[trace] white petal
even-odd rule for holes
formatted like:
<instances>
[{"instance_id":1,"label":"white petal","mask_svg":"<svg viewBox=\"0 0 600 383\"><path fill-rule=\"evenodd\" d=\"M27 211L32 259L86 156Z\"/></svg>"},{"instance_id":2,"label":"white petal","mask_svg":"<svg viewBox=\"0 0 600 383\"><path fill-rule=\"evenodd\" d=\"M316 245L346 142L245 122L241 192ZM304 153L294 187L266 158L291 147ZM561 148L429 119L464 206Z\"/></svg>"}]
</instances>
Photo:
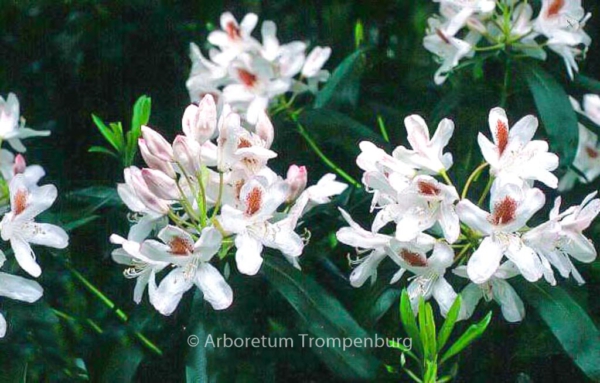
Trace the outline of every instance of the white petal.
<instances>
[{"instance_id":1,"label":"white petal","mask_svg":"<svg viewBox=\"0 0 600 383\"><path fill-rule=\"evenodd\" d=\"M2 338L6 335L7 327L7 323L5 318L0 312L0 338Z\"/></svg>"},{"instance_id":2,"label":"white petal","mask_svg":"<svg viewBox=\"0 0 600 383\"><path fill-rule=\"evenodd\" d=\"M204 299L210 303L215 310L222 310L227 308L233 303L233 292L231 288L217 269L208 263L203 263L197 268L195 283L202 291L204 295Z\"/></svg>"},{"instance_id":3,"label":"white petal","mask_svg":"<svg viewBox=\"0 0 600 383\"><path fill-rule=\"evenodd\" d=\"M42 223L35 223L33 222L23 228L23 237L32 244L42 245L59 249L63 249L67 247L69 242L68 234L61 228L55 225Z\"/></svg>"},{"instance_id":4,"label":"white petal","mask_svg":"<svg viewBox=\"0 0 600 383\"><path fill-rule=\"evenodd\" d=\"M459 202L456 207L456 211L461 221L471 228L477 230L483 234L487 235L491 234L492 230L492 226L488 220L488 213L484 211L470 201L465 199Z\"/></svg>"},{"instance_id":5,"label":"white petal","mask_svg":"<svg viewBox=\"0 0 600 383\"><path fill-rule=\"evenodd\" d=\"M481 243L478 249L474 252L467 265L467 271L470 279L475 283L480 284L486 282L491 277L492 277L498 268L504 252L504 249L490 237L486 237Z\"/></svg>"},{"instance_id":6,"label":"white petal","mask_svg":"<svg viewBox=\"0 0 600 383\"><path fill-rule=\"evenodd\" d=\"M0 273L0 296L30 303L37 301L43 294L43 287L36 282L25 278L1 272Z\"/></svg>"},{"instance_id":7,"label":"white petal","mask_svg":"<svg viewBox=\"0 0 600 383\"><path fill-rule=\"evenodd\" d=\"M16 259L20 266L28 273L34 277L39 277L41 274L41 270L40 266L36 263L35 259L35 255L33 251L28 243L22 239L18 237L13 237L10 241Z\"/></svg>"},{"instance_id":8,"label":"white petal","mask_svg":"<svg viewBox=\"0 0 600 383\"><path fill-rule=\"evenodd\" d=\"M261 254L263 246L260 242L245 233L243 234L238 234L235 239L235 244L237 249L235 258L238 269L242 274L251 275L257 274L262 264L263 260Z\"/></svg>"},{"instance_id":9,"label":"white petal","mask_svg":"<svg viewBox=\"0 0 600 383\"><path fill-rule=\"evenodd\" d=\"M470 318L474 312L477 305L483 296L482 289L477 285L473 283L469 283L462 291L460 294L461 296L461 306L460 310L459 319L462 320Z\"/></svg>"},{"instance_id":10,"label":"white petal","mask_svg":"<svg viewBox=\"0 0 600 383\"><path fill-rule=\"evenodd\" d=\"M158 288L154 288L154 281L151 280L150 300L154 307L163 315L171 315L177 307L184 293L190 289L193 283L185 277L184 269L180 268L174 268L160 283Z\"/></svg>"},{"instance_id":11,"label":"white petal","mask_svg":"<svg viewBox=\"0 0 600 383\"><path fill-rule=\"evenodd\" d=\"M377 274L377 267L386 256L386 254L380 251L373 251L353 270L349 277L351 285L354 287L361 287L368 279Z\"/></svg>"},{"instance_id":12,"label":"white petal","mask_svg":"<svg viewBox=\"0 0 600 383\"><path fill-rule=\"evenodd\" d=\"M433 296L436 301L440 307L441 314L445 317L457 297L456 293L450 284L442 277L440 277L433 286Z\"/></svg>"},{"instance_id":13,"label":"white petal","mask_svg":"<svg viewBox=\"0 0 600 383\"><path fill-rule=\"evenodd\" d=\"M510 322L519 322L525 317L525 311L523 302L509 283L501 279L496 279L492 282L494 299L500 304L503 315L506 320Z\"/></svg>"},{"instance_id":14,"label":"white petal","mask_svg":"<svg viewBox=\"0 0 600 383\"><path fill-rule=\"evenodd\" d=\"M506 252L506 256L516 265L525 279L531 282L535 282L543 276L543 268L540 259L533 249L523 244L520 239L512 238L509 246Z\"/></svg>"}]
</instances>

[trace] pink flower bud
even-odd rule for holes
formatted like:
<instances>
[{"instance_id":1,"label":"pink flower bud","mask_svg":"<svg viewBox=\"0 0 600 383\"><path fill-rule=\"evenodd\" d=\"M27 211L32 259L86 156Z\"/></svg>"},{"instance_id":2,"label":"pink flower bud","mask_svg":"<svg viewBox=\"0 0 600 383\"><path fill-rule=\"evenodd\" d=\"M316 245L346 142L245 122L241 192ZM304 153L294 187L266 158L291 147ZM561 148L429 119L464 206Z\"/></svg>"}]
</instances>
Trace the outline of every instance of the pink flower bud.
<instances>
[{"instance_id":1,"label":"pink flower bud","mask_svg":"<svg viewBox=\"0 0 600 383\"><path fill-rule=\"evenodd\" d=\"M130 177L126 178L126 183L129 183L142 203L149 209L162 214L167 214L169 210L169 206L167 202L150 191L142 175L142 171L139 169L134 167L130 167Z\"/></svg>"},{"instance_id":2,"label":"pink flower bud","mask_svg":"<svg viewBox=\"0 0 600 383\"><path fill-rule=\"evenodd\" d=\"M173 152L171 147L164 137L154 130L146 126L142 126L142 135L151 154L163 161L172 161Z\"/></svg>"},{"instance_id":3,"label":"pink flower bud","mask_svg":"<svg viewBox=\"0 0 600 383\"><path fill-rule=\"evenodd\" d=\"M162 171L171 177L175 178L175 173L172 165L169 161L165 161L160 159L153 154L147 144L146 140L142 138L138 139L138 144L140 151L141 155L146 163L150 168L160 170Z\"/></svg>"},{"instance_id":4,"label":"pink flower bud","mask_svg":"<svg viewBox=\"0 0 600 383\"><path fill-rule=\"evenodd\" d=\"M270 148L274 138L274 128L269 118L266 113L262 112L258 116L258 121L255 128L256 132L261 139L265 142L265 147Z\"/></svg>"},{"instance_id":5,"label":"pink flower bud","mask_svg":"<svg viewBox=\"0 0 600 383\"><path fill-rule=\"evenodd\" d=\"M14 163L13 168L14 175L24 173L26 168L26 163L25 159L21 154L17 154Z\"/></svg>"},{"instance_id":6,"label":"pink flower bud","mask_svg":"<svg viewBox=\"0 0 600 383\"><path fill-rule=\"evenodd\" d=\"M188 175L195 175L200 170L201 166L200 160L201 148L199 144L193 139L186 136L178 135L175 139L173 143L174 158L178 165L182 166Z\"/></svg>"},{"instance_id":7,"label":"pink flower bud","mask_svg":"<svg viewBox=\"0 0 600 383\"><path fill-rule=\"evenodd\" d=\"M199 105L191 105L186 108L182 121L183 130L187 137L189 137L196 140L200 145L210 139L216 130L217 122L217 109L213 97L210 95L205 95L202 99Z\"/></svg>"},{"instance_id":8,"label":"pink flower bud","mask_svg":"<svg viewBox=\"0 0 600 383\"><path fill-rule=\"evenodd\" d=\"M287 202L291 202L295 200L302 193L306 187L307 183L307 171L305 166L291 165L288 170L287 174L286 183L290 186L288 195Z\"/></svg>"},{"instance_id":9,"label":"pink flower bud","mask_svg":"<svg viewBox=\"0 0 600 383\"><path fill-rule=\"evenodd\" d=\"M142 176L149 190L158 197L167 200L176 200L180 198L180 195L175 180L159 170L151 169L142 169Z\"/></svg>"}]
</instances>

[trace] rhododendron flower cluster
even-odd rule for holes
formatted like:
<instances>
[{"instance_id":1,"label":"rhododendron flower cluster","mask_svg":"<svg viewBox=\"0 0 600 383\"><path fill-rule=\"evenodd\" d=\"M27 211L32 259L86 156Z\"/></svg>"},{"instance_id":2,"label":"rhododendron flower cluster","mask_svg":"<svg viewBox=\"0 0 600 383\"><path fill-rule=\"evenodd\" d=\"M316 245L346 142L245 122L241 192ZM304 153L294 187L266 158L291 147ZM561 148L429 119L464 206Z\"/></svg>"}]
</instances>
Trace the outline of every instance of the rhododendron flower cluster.
<instances>
[{"instance_id":1,"label":"rhododendron flower cluster","mask_svg":"<svg viewBox=\"0 0 600 383\"><path fill-rule=\"evenodd\" d=\"M572 189L576 181L586 184L595 180L600 174L600 144L598 141L598 135L581 123L578 124L579 136L577 151L572 166L563 177L560 181L559 190L564 191ZM583 98L583 108L576 99L571 98L571 102L575 111L586 117L593 124L596 132L600 126L600 96L593 94L586 94Z\"/></svg>"},{"instance_id":2,"label":"rhododendron flower cluster","mask_svg":"<svg viewBox=\"0 0 600 383\"><path fill-rule=\"evenodd\" d=\"M59 249L68 247L68 236L62 228L51 224L35 222L36 217L49 208L57 198L57 188L53 185L38 186L38 182L45 174L44 169L37 165L27 166L24 156L20 153L16 155L6 149L0 149L0 208L3 214L0 224L0 235L3 241L9 242L16 260L19 265L25 272L34 277L39 277L42 271L31 245L41 245ZM25 127L25 121L20 115L19 102L16 96L11 93L6 100L0 96L0 140L7 141L12 148L18 152L25 152L26 149L21 140L29 137L50 135L50 131L36 131ZM31 303L39 299L43 294L43 288L35 281L0 271L0 296ZM7 329L7 321L0 312L0 337L5 336ZM8 257L0 249L0 269L5 263Z\"/></svg>"},{"instance_id":3,"label":"rhododendron flower cluster","mask_svg":"<svg viewBox=\"0 0 600 383\"><path fill-rule=\"evenodd\" d=\"M573 79L574 73L578 71L577 59L582 57L591 43L591 37L583 30L590 15L584 11L581 0L542 0L541 8L536 12L528 0L433 0L440 3L439 14L429 19L429 27L424 42L425 48L434 54L441 64L434 77L436 84L442 84L453 69L465 58L470 58L480 51L506 50L541 60L547 59L546 48L561 56L565 63L569 76Z\"/></svg>"},{"instance_id":4,"label":"rhododendron flower cluster","mask_svg":"<svg viewBox=\"0 0 600 383\"><path fill-rule=\"evenodd\" d=\"M559 181L552 173L558 166L559 158L550 152L546 141L533 139L539 122L534 116L526 116L511 126L504 110L496 107L489 114L491 140L479 132L478 143L485 162L472 173L460 195L446 172L453 166L453 156L444 151L454 131L454 123L447 119L441 121L432 138L424 119L414 114L406 118L405 123L410 149L400 145L390 155L370 142L360 142L361 153L356 162L364 172L362 182L373 195L371 211L376 212L371 228L362 228L343 210L342 215L349 225L340 229L337 234L339 241L358 249L359 254L368 253L352 263L357 264L350 277L352 286L361 287L369 278L376 279L378 265L389 258L399 269L390 282L395 284L407 274L408 293L415 313L420 299L436 299L444 316L458 295L455 286L464 285L459 276L469 281L462 291L462 319L470 317L481 298L498 301L504 316L510 322L520 321L524 316L524 305L508 280L519 275L531 283L543 278L552 285L556 284L555 269L564 278L571 276L579 283L584 283L572 260L589 263L596 259L597 253L591 241L583 233L600 212L600 202L595 192L587 196L581 204L560 212L561 198L557 198L548 218L536 226L531 225L532 217L546 205L545 193L535 185L541 183L556 189ZM489 166L489 183L477 200L468 199L472 181ZM482 206L489 193L489 208Z\"/></svg>"},{"instance_id":5,"label":"rhododendron flower cluster","mask_svg":"<svg viewBox=\"0 0 600 383\"><path fill-rule=\"evenodd\" d=\"M306 187L308 175L306 167L291 165L284 179L266 165L278 154L270 149L274 136L274 129L267 115L261 111L252 132L244 128L239 114L225 104L219 114L213 97L207 94L198 105L192 104L186 109L182 119L182 132L170 144L160 133L146 126L142 127L139 148L148 168L129 167L124 170L125 183L118 185L118 194L131 211L133 224L126 238L113 234L111 241L122 246L113 252L114 261L127 266L124 276L136 279L134 301L139 303L147 286L150 301L159 312L167 316L175 310L184 293L195 285L202 291L206 300L218 311L232 305L233 292L224 275L229 253L234 254L236 268L241 274L254 275L262 268L264 247L277 250L296 267L300 267L298 258L302 253L308 236L306 228L300 230L302 216L314 206L329 202L331 197L343 192L347 185L337 182L332 174L325 175L316 185Z\"/></svg>"},{"instance_id":6,"label":"rhododendron flower cluster","mask_svg":"<svg viewBox=\"0 0 600 383\"><path fill-rule=\"evenodd\" d=\"M192 66L190 76L186 84L192 102L198 102L205 94L211 94L221 106L227 104L252 125L257 123L261 113L265 111L273 99L291 91L295 95L309 91L315 93L318 89L318 84L327 80L330 72L321 69L331 54L331 48L317 46L306 55L307 44L300 41L294 41L281 45L276 34L278 29L273 21L264 21L261 26L261 42L251 35L259 21L257 15L249 13L239 23L231 13L227 12L221 15L221 30L215 30L208 35L208 42L213 45L206 58L197 45L191 42L191 54Z\"/></svg>"}]
</instances>

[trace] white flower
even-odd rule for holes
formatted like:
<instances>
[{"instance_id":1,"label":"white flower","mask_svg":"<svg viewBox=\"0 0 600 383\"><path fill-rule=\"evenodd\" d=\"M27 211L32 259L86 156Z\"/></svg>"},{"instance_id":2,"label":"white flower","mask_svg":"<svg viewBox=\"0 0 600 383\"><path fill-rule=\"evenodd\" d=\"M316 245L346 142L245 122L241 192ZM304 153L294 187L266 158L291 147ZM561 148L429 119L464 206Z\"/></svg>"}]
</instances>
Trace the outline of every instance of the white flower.
<instances>
[{"instance_id":1,"label":"white flower","mask_svg":"<svg viewBox=\"0 0 600 383\"><path fill-rule=\"evenodd\" d=\"M523 302L512 287L506 280L520 274L518 270L512 262L508 261L501 265L489 280L481 284L469 283L461 292L461 312L459 318L464 319L470 318L479 302L482 298L489 302L493 299L500 305L502 313L505 319L510 322L518 322L522 321L525 315L525 310ZM467 271L465 266L459 266L453 270L454 274L468 279Z\"/></svg>"},{"instance_id":2,"label":"white flower","mask_svg":"<svg viewBox=\"0 0 600 383\"><path fill-rule=\"evenodd\" d=\"M151 240L147 240L142 243L140 250L141 254L147 254L154 259L170 263L175 267L160 283L157 288L154 278L154 273L150 275L149 288L150 300L154 307L163 315L170 315L177 307L184 293L195 285L203 292L205 300L209 302L215 310L222 310L228 308L233 300L233 293L231 288L220 273L210 262L221 246L222 237L218 230L212 227L208 227L203 229L199 239L195 242L191 235L185 231L175 226L166 226L157 236L162 242Z\"/></svg>"},{"instance_id":3,"label":"white flower","mask_svg":"<svg viewBox=\"0 0 600 383\"><path fill-rule=\"evenodd\" d=\"M394 150L393 157L415 168L420 169L429 174L438 174L449 169L453 163L452 154L442 152L452 136L454 129L454 124L450 119L445 119L440 122L435 133L431 139L427 125L423 118L417 115L411 115L404 120L405 126L408 133L407 138L413 150L400 146Z\"/></svg>"},{"instance_id":4,"label":"white flower","mask_svg":"<svg viewBox=\"0 0 600 383\"><path fill-rule=\"evenodd\" d=\"M576 171L570 168L560 181L558 188L559 191L564 191L572 189L577 180L582 183L589 183L595 180L600 174L600 148L598 142L598 136L580 123L579 126L578 148L572 166L578 170Z\"/></svg>"},{"instance_id":5,"label":"white flower","mask_svg":"<svg viewBox=\"0 0 600 383\"><path fill-rule=\"evenodd\" d=\"M573 257L581 262L589 263L595 260L597 256L597 252L592 242L584 236L582 232L587 229L600 212L600 199L595 198L597 191L588 195L580 205L569 208L564 213L559 213L561 201L560 196L556 199L554 207L550 214L550 220L536 227L523 235L523 243L532 248L544 259L557 268L561 275L566 278L571 274L580 284L584 282L582 276L576 270L569 257ZM555 283L553 277L548 277L550 283Z\"/></svg>"},{"instance_id":6,"label":"white flower","mask_svg":"<svg viewBox=\"0 0 600 383\"><path fill-rule=\"evenodd\" d=\"M438 57L442 62L440 68L435 72L434 80L437 85L444 83L451 70L458 65L459 61L463 58L474 54L473 47L481 35L477 33L470 32L464 40L455 37L456 34L466 21L469 13L461 13L462 19L444 23L435 18L430 18L428 22L429 23L428 34L423 40L423 44L426 49Z\"/></svg>"},{"instance_id":7,"label":"white flower","mask_svg":"<svg viewBox=\"0 0 600 383\"><path fill-rule=\"evenodd\" d=\"M587 16L581 4L581 0L542 0L542 7L539 15L535 22L535 27L537 31L546 35L551 38L562 30L573 28L582 20Z\"/></svg>"},{"instance_id":8,"label":"white flower","mask_svg":"<svg viewBox=\"0 0 600 383\"><path fill-rule=\"evenodd\" d=\"M558 168L558 157L554 154L548 152L548 143L540 140L532 140L538 126L538 120L533 116L527 116L518 121L511 129L509 126L505 111L501 108L495 108L490 111L489 118L489 125L492 135L493 143L479 132L478 141L483 156L490 165L492 174L497 177L515 176L525 180L536 180L556 189L559 180L550 172Z\"/></svg>"},{"instance_id":9,"label":"white flower","mask_svg":"<svg viewBox=\"0 0 600 383\"><path fill-rule=\"evenodd\" d=\"M377 276L377 266L387 257L385 249L389 244L392 238L391 236L380 234L365 230L356 223L347 212L340 208L339 209L342 215L350 227L343 227L337 231L336 236L339 241L347 245L355 247L361 252L370 251L369 254L358 261L353 261L359 265L352 271L350 277L350 282L353 287L361 287L369 278L374 282Z\"/></svg>"},{"instance_id":10,"label":"white flower","mask_svg":"<svg viewBox=\"0 0 600 383\"><path fill-rule=\"evenodd\" d=\"M461 221L477 232L481 233L484 237L478 248L472 255L467 265L467 271L470 279L477 284L481 284L489 280L497 270L504 255L515 264L523 275L529 281L537 281L543 274L543 267L539 256L529 247L523 243L517 232L524 227L527 222L545 203L545 196L539 189L530 187L525 183L516 179L496 179L492 187L490 201L490 213L484 211L467 199L459 202L456 209Z\"/></svg>"},{"instance_id":11,"label":"white flower","mask_svg":"<svg viewBox=\"0 0 600 383\"><path fill-rule=\"evenodd\" d=\"M278 155L269 148L273 138L272 126L267 116L261 111L258 118L257 133L252 133L242 127L239 115L232 113L223 119L224 121L220 129L218 140L218 157L219 169L222 171L237 169L243 169L251 174L255 174L265 167L268 160L274 158ZM260 127L263 125L270 125L271 134L259 134L269 132L269 128Z\"/></svg>"},{"instance_id":12,"label":"white flower","mask_svg":"<svg viewBox=\"0 0 600 383\"><path fill-rule=\"evenodd\" d=\"M586 14L581 4L581 0L543 0L540 14L535 22L535 30L548 38L547 44L549 48L563 57L569 75L573 80L574 72L578 71L578 67L575 58L583 53L582 49L578 46L588 47L591 43L591 37L587 35L583 29L587 20L592 15Z\"/></svg>"},{"instance_id":13,"label":"white flower","mask_svg":"<svg viewBox=\"0 0 600 383\"><path fill-rule=\"evenodd\" d=\"M21 139L38 136L46 136L50 135L50 131L38 131L24 127L24 120L20 122L20 117L19 102L15 94L10 93L6 100L0 96L0 140L7 141L14 150L18 152L25 152L26 149L21 142Z\"/></svg>"},{"instance_id":14,"label":"white flower","mask_svg":"<svg viewBox=\"0 0 600 383\"><path fill-rule=\"evenodd\" d=\"M396 201L385 206L378 212L373 223L372 230L376 232L393 220L396 224L396 238L402 241L410 241L423 231L432 228L434 224L439 223L443 231L446 240L451 244L457 240L460 233L459 219L455 211L454 202L459 199L458 193L454 187L440 183L431 176L421 175L414 178L407 187L402 190L397 196Z\"/></svg>"},{"instance_id":15,"label":"white flower","mask_svg":"<svg viewBox=\"0 0 600 383\"><path fill-rule=\"evenodd\" d=\"M317 92L319 83L325 82L329 79L330 75L329 71L322 69L323 66L329 58L331 54L331 48L317 46L307 56L302 69L302 78L307 80L306 90L315 93ZM296 82L295 87L300 89L296 91L300 93L305 90L301 82Z\"/></svg>"},{"instance_id":16,"label":"white flower","mask_svg":"<svg viewBox=\"0 0 600 383\"><path fill-rule=\"evenodd\" d=\"M274 223L269 222L280 205L286 200L289 188L285 180L278 180L270 184L265 177L257 176L247 181L241 188L239 195L240 205L239 209L227 204L223 206L219 221L225 231L236 234L235 241L236 249L236 261L238 269L242 274L254 275L259 271L263 260L261 254L264 246L274 248L291 257L298 257L302 252L304 245L301 237L293 231L292 222L285 220Z\"/></svg>"},{"instance_id":17,"label":"white flower","mask_svg":"<svg viewBox=\"0 0 600 383\"><path fill-rule=\"evenodd\" d=\"M140 253L141 243L145 238L141 237L135 237L141 233L131 229L127 239L115 234L111 235L110 240L111 243L123 246L114 250L111 255L115 262L129 267L123 273L126 278L131 279L136 279L133 299L136 304L140 303L147 285L154 275L162 270L170 264L162 258L154 259L148 254L144 254Z\"/></svg>"},{"instance_id":18,"label":"white flower","mask_svg":"<svg viewBox=\"0 0 600 383\"><path fill-rule=\"evenodd\" d=\"M251 35L258 21L258 15L251 13L245 15L240 24L230 12L226 12L221 15L220 22L222 30L213 31L208 36L208 41L212 44L218 46L222 51L214 55L213 60L224 66L239 54L248 50L253 49L260 45Z\"/></svg>"},{"instance_id":19,"label":"white flower","mask_svg":"<svg viewBox=\"0 0 600 383\"><path fill-rule=\"evenodd\" d=\"M414 241L406 243L395 240L391 241L390 246L386 249L387 253L401 268L392 281L392 283L400 279L406 269L415 275L408 286L407 290L413 311L416 315L420 298L427 300L433 297L440 307L441 314L445 316L456 298L456 294L454 290L444 277L446 270L453 264L454 254L450 246L442 242L435 242L432 237L422 235ZM425 254L433 248L433 252L429 258Z\"/></svg>"},{"instance_id":20,"label":"white flower","mask_svg":"<svg viewBox=\"0 0 600 383\"><path fill-rule=\"evenodd\" d=\"M205 95L212 95L216 102L221 102L220 94L221 95L220 87L226 84L228 71L226 66L222 66L204 57L196 44L190 43L190 58L192 65L189 77L185 84L187 88L192 102L199 102Z\"/></svg>"},{"instance_id":21,"label":"white flower","mask_svg":"<svg viewBox=\"0 0 600 383\"><path fill-rule=\"evenodd\" d=\"M276 77L273 68L269 62L260 56L252 56L248 54L244 54L230 66L230 74L231 78L236 79L235 83L227 85L223 90L223 102L228 104L245 114L246 120L251 124L256 124L259 114L265 112L271 98L284 93L290 89L291 81L284 77Z\"/></svg>"},{"instance_id":22,"label":"white flower","mask_svg":"<svg viewBox=\"0 0 600 383\"><path fill-rule=\"evenodd\" d=\"M11 205L11 211L6 214L0 223L1 229L1 236L4 241L9 241L19 264L26 272L35 277L41 275L41 268L36 262L34 253L30 244L42 245L60 249L67 247L68 243L68 234L61 228L51 224L33 222L35 217L50 207L57 197L57 191L55 185L46 185L39 187L31 187L23 175L17 175L11 181L9 186Z\"/></svg>"}]
</instances>

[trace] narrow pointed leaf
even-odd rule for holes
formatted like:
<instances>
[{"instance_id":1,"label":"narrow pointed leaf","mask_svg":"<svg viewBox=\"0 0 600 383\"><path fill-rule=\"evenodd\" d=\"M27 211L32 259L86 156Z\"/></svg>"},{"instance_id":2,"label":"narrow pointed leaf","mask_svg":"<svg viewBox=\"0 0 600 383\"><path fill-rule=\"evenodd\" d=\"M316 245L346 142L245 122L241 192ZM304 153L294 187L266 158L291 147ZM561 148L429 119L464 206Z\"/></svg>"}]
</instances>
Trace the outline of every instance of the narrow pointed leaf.
<instances>
[{"instance_id":1,"label":"narrow pointed leaf","mask_svg":"<svg viewBox=\"0 0 600 383\"><path fill-rule=\"evenodd\" d=\"M457 319L460 312L461 303L461 299L460 295L458 295L450 309L442 326L439 333L437 341L437 348L438 354L442 350L451 334L454 328Z\"/></svg>"},{"instance_id":2,"label":"narrow pointed leaf","mask_svg":"<svg viewBox=\"0 0 600 383\"><path fill-rule=\"evenodd\" d=\"M113 146L119 153L123 148L119 146L118 141L114 136L114 134L112 130L104 124L104 122L97 115L92 114L93 121L97 127L100 132L112 147Z\"/></svg>"},{"instance_id":3,"label":"narrow pointed leaf","mask_svg":"<svg viewBox=\"0 0 600 383\"><path fill-rule=\"evenodd\" d=\"M346 57L338 67L334 71L324 87L319 92L316 97L314 104L315 108L326 108L338 110L347 109L357 106L360 88L360 81L366 65L366 59L364 51L359 50Z\"/></svg>"},{"instance_id":4,"label":"narrow pointed leaf","mask_svg":"<svg viewBox=\"0 0 600 383\"><path fill-rule=\"evenodd\" d=\"M410 300L407 293L406 289L404 289L401 296L400 311L400 315L402 324L408 336L413 339L413 344L415 345L417 353L423 355L423 351L421 338L419 332L414 314L411 307Z\"/></svg>"},{"instance_id":5,"label":"narrow pointed leaf","mask_svg":"<svg viewBox=\"0 0 600 383\"><path fill-rule=\"evenodd\" d=\"M470 326L464 334L445 352L441 360L440 364L443 363L450 358L456 355L462 351L471 344L484 333L491 320L491 311L485 317L485 318L478 323Z\"/></svg>"}]
</instances>

